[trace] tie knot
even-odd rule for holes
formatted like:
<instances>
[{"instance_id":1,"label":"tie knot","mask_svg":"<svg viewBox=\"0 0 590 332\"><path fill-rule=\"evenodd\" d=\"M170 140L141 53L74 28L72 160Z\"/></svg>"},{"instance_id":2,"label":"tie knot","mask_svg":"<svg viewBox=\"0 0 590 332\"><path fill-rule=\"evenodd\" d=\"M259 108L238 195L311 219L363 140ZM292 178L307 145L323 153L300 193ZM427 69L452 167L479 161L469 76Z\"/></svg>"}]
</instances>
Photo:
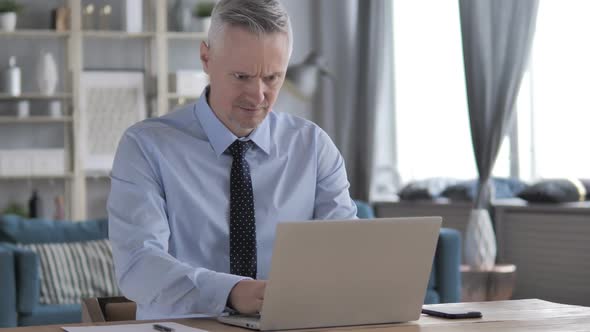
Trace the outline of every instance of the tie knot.
<instances>
[{"instance_id":1,"label":"tie knot","mask_svg":"<svg viewBox=\"0 0 590 332\"><path fill-rule=\"evenodd\" d=\"M233 157L238 157L243 158L247 150L251 148L253 144L253 142L249 140L247 141L235 140L230 146L229 148L228 148Z\"/></svg>"}]
</instances>

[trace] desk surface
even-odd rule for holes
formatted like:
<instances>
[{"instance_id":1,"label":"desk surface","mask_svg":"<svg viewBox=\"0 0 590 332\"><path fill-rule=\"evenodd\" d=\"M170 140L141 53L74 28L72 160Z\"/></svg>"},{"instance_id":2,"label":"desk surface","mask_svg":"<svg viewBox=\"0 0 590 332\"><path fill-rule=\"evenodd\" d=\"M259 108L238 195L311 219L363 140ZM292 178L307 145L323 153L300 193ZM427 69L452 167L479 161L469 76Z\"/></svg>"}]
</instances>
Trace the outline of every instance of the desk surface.
<instances>
[{"instance_id":1,"label":"desk surface","mask_svg":"<svg viewBox=\"0 0 590 332\"><path fill-rule=\"evenodd\" d=\"M427 308L447 308L473 310L481 311L484 317L480 319L451 320L436 318L423 315L418 321L398 324L346 327L314 329L307 331L346 331L363 332L367 331L378 332L392 332L481 331L563 331L590 331L590 307L586 307L560 304L534 299L521 300L428 305ZM212 319L179 319L175 320L166 320L209 331L222 332L243 332L248 330L221 324ZM48 325L16 328L0 329L3 332L55 332L62 331L59 325ZM95 325L114 324L121 324L125 322L114 322L110 323L100 323ZM75 326L92 324L69 324ZM148 321L134 321L144 323Z\"/></svg>"}]
</instances>

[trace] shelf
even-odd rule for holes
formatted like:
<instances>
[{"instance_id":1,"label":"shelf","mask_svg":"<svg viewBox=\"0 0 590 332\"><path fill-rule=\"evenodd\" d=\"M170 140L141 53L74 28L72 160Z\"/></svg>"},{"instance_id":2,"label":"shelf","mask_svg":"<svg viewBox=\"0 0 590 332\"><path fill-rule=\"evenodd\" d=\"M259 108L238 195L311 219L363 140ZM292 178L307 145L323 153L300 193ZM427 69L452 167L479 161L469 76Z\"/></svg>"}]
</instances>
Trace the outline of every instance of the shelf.
<instances>
[{"instance_id":1,"label":"shelf","mask_svg":"<svg viewBox=\"0 0 590 332\"><path fill-rule=\"evenodd\" d=\"M98 171L94 170L92 171L86 171L85 173L85 177L88 179L109 179L110 177L110 171Z\"/></svg>"},{"instance_id":2,"label":"shelf","mask_svg":"<svg viewBox=\"0 0 590 332\"><path fill-rule=\"evenodd\" d=\"M146 39L154 37L156 33L150 32L130 33L123 31L111 31L103 30L105 31L97 30L86 30L88 31L83 31L82 35L85 37L92 38L117 39Z\"/></svg>"},{"instance_id":3,"label":"shelf","mask_svg":"<svg viewBox=\"0 0 590 332\"><path fill-rule=\"evenodd\" d=\"M21 123L25 124L30 123L65 123L72 122L72 117L68 116L59 117L41 116L33 116L35 115L21 118L14 116L0 116L0 124L11 123Z\"/></svg>"},{"instance_id":4,"label":"shelf","mask_svg":"<svg viewBox=\"0 0 590 332\"><path fill-rule=\"evenodd\" d=\"M26 30L17 30L10 32L4 31L0 31L0 37L19 37L40 38L62 38L70 36L70 31L61 31L38 29L28 29Z\"/></svg>"},{"instance_id":5,"label":"shelf","mask_svg":"<svg viewBox=\"0 0 590 332\"><path fill-rule=\"evenodd\" d=\"M67 174L55 175L26 175L10 176L0 175L0 180L4 181L9 180L45 180L66 179L70 179L74 176L73 175L72 173L65 173Z\"/></svg>"},{"instance_id":6,"label":"shelf","mask_svg":"<svg viewBox=\"0 0 590 332\"><path fill-rule=\"evenodd\" d=\"M170 39L177 40L206 40L207 38L207 33L203 32L168 32L166 36Z\"/></svg>"},{"instance_id":7,"label":"shelf","mask_svg":"<svg viewBox=\"0 0 590 332\"><path fill-rule=\"evenodd\" d=\"M173 93L169 93L168 95L168 99L198 99L200 96L200 94L190 95L181 95Z\"/></svg>"},{"instance_id":8,"label":"shelf","mask_svg":"<svg viewBox=\"0 0 590 332\"><path fill-rule=\"evenodd\" d=\"M71 99L73 94L67 93L56 93L52 95L45 95L38 93L26 93L15 96L4 93L0 93L0 100L46 100L67 99Z\"/></svg>"}]
</instances>

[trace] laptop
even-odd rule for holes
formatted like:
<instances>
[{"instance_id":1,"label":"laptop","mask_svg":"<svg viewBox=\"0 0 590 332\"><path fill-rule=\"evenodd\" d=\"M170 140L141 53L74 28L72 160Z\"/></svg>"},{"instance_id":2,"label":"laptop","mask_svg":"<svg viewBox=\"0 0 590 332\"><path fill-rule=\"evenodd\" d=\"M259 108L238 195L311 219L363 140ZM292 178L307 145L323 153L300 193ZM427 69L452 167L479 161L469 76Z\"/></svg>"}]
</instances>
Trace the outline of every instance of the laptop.
<instances>
[{"instance_id":1,"label":"laptop","mask_svg":"<svg viewBox=\"0 0 590 332\"><path fill-rule=\"evenodd\" d=\"M220 322L262 331L393 323L417 320L420 316L442 221L442 217L418 217L414 218L389 218L362 220L293 222L282 223L277 226L275 242L268 282L265 290L263 306L258 316L232 315L217 317Z\"/></svg>"}]
</instances>

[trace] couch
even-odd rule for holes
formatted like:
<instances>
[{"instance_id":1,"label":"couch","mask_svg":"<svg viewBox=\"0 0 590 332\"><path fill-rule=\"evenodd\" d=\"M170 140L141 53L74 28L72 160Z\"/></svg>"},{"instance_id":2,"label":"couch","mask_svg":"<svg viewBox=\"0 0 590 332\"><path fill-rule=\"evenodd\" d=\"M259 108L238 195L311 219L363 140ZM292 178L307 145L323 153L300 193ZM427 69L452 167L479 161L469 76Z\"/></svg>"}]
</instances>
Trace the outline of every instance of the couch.
<instances>
[{"instance_id":1,"label":"couch","mask_svg":"<svg viewBox=\"0 0 590 332\"><path fill-rule=\"evenodd\" d=\"M0 327L71 323L81 322L81 306L77 304L71 305L40 305L39 259L35 253L19 248L15 244L86 241L108 238L107 220L94 220L78 223L43 220L27 220L14 216L1 216L0 221ZM427 303L459 302L460 296L460 276L459 272L460 256L460 237L458 232L450 229L441 229L425 301ZM358 218L374 218L372 206L356 200Z\"/></svg>"},{"instance_id":2,"label":"couch","mask_svg":"<svg viewBox=\"0 0 590 332\"><path fill-rule=\"evenodd\" d=\"M77 304L40 304L39 258L34 252L18 247L16 243L27 244L36 243L69 242L86 241L104 239L108 238L108 220L91 220L79 223L62 221L42 220L30 220L11 215L0 216L0 285L1 289L0 304L0 327L8 327L68 323L80 322L81 316L81 306Z\"/></svg>"}]
</instances>

